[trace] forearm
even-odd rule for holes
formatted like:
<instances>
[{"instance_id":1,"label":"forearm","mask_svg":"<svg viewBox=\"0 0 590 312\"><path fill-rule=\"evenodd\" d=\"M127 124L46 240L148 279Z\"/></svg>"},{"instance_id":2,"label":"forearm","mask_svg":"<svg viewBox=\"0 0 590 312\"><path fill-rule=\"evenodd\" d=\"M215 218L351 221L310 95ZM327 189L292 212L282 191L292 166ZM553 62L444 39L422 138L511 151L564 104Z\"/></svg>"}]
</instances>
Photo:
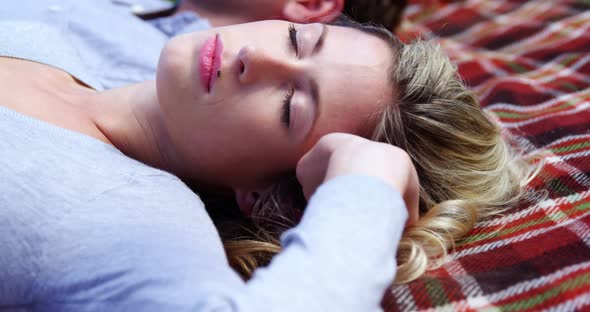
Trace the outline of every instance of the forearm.
<instances>
[{"instance_id":1,"label":"forearm","mask_svg":"<svg viewBox=\"0 0 590 312\"><path fill-rule=\"evenodd\" d=\"M374 178L358 176L347 176L337 178L321 186L311 199L301 223L284 235L282 239L284 251L276 257L268 268L258 270L246 288L245 305L253 305L265 310L298 311L373 311L379 309L379 304L384 292L393 280L396 266L395 255L407 216L407 211L400 195L388 185Z\"/></svg>"}]
</instances>

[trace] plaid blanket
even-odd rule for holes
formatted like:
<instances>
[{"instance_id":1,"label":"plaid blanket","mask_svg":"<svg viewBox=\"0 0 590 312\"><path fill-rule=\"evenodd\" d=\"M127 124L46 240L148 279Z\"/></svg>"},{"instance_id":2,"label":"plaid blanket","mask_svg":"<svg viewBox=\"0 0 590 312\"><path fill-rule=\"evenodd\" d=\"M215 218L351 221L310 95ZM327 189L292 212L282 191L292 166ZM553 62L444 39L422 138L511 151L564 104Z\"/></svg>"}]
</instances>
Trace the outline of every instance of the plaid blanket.
<instances>
[{"instance_id":1,"label":"plaid blanket","mask_svg":"<svg viewBox=\"0 0 590 312\"><path fill-rule=\"evenodd\" d=\"M436 40L457 64L466 82L479 96L483 107L494 114L506 130L519 137L529 153L543 150L548 153L547 163L539 176L531 183L534 188L548 190L548 199L513 209L500 218L483 221L459 244L446 265L407 285L394 286L383 302L386 311L431 310L554 310L559 311L590 310L590 0L527 1L513 0L470 0L444 4L432 1L415 1L409 6L399 34L402 39L408 40L416 36Z\"/></svg>"}]
</instances>

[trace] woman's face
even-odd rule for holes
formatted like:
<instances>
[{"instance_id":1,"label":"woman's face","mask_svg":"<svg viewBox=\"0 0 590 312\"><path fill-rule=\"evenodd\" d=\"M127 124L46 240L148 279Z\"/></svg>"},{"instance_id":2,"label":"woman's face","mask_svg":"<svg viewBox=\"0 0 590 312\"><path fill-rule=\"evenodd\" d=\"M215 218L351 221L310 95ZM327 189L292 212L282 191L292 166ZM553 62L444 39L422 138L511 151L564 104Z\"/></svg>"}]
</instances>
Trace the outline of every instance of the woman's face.
<instances>
[{"instance_id":1,"label":"woman's face","mask_svg":"<svg viewBox=\"0 0 590 312\"><path fill-rule=\"evenodd\" d=\"M331 132L343 132L362 135L373 126L367 122L372 115L379 112L392 98L392 89L388 75L393 53L386 41L355 29L317 24L295 25L281 21L265 21L219 28L184 35L171 39L161 54L157 77L158 96L165 124L175 149L183 163L184 175L206 184L235 188L260 188L270 183L280 174L295 168L298 160L324 135Z\"/></svg>"}]
</instances>

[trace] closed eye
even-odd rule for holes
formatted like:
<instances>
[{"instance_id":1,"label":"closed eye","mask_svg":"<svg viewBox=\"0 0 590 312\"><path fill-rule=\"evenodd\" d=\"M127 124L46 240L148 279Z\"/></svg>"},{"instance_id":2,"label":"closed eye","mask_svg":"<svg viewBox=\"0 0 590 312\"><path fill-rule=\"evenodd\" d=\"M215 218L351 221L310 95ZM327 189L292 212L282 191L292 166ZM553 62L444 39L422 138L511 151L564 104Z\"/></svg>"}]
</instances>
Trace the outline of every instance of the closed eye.
<instances>
[{"instance_id":1,"label":"closed eye","mask_svg":"<svg viewBox=\"0 0 590 312\"><path fill-rule=\"evenodd\" d=\"M290 128L291 102L295 92L295 88L290 88L289 92L288 92L283 101L282 109L281 120L286 126L288 128Z\"/></svg>"},{"instance_id":2,"label":"closed eye","mask_svg":"<svg viewBox=\"0 0 590 312\"><path fill-rule=\"evenodd\" d=\"M297 57L298 55L299 57L299 50L297 38L297 29L296 29L294 24L291 23L289 26L289 37L292 49L293 49Z\"/></svg>"}]
</instances>

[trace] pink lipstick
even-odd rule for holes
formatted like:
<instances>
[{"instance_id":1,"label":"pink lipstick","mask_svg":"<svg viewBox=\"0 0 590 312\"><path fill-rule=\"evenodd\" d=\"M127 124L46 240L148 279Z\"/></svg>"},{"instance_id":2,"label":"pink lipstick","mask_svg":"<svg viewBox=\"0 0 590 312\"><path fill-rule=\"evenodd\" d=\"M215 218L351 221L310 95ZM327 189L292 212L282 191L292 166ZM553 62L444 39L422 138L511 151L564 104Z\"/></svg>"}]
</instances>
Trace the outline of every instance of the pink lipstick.
<instances>
[{"instance_id":1,"label":"pink lipstick","mask_svg":"<svg viewBox=\"0 0 590 312\"><path fill-rule=\"evenodd\" d=\"M199 68L202 86L209 93L218 77L218 71L220 70L222 61L223 44L218 33L216 36L209 39L203 44L199 54L199 62L200 66Z\"/></svg>"}]
</instances>

